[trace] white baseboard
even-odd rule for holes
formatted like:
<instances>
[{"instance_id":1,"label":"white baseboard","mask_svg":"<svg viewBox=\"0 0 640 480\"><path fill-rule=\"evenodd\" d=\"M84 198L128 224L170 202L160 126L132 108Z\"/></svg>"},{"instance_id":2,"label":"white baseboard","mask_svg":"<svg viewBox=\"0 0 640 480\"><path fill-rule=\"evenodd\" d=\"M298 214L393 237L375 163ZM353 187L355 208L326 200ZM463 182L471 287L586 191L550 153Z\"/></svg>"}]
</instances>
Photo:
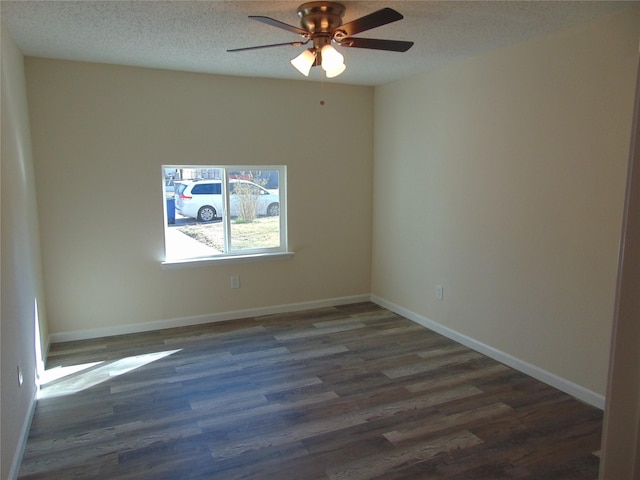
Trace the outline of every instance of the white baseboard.
<instances>
[{"instance_id":1,"label":"white baseboard","mask_svg":"<svg viewBox=\"0 0 640 480\"><path fill-rule=\"evenodd\" d=\"M412 321L451 339L500 362L547 384L599 409L604 410L605 402L605 397L559 376L476 340L393 303L371 294L371 301L396 313Z\"/></svg>"},{"instance_id":2,"label":"white baseboard","mask_svg":"<svg viewBox=\"0 0 640 480\"><path fill-rule=\"evenodd\" d=\"M17 480L23 457L26 447L28 436L36 406L37 390L35 388L33 397L31 399L28 411L25 417L18 441L16 450L14 454L8 476L8 480Z\"/></svg>"},{"instance_id":3,"label":"white baseboard","mask_svg":"<svg viewBox=\"0 0 640 480\"><path fill-rule=\"evenodd\" d=\"M177 318L148 322L85 330L50 333L50 343L54 343L95 338L157 330L218 322L264 315L275 314L336 306L369 301L370 294L359 295L297 303L250 309L238 310L213 314Z\"/></svg>"}]
</instances>

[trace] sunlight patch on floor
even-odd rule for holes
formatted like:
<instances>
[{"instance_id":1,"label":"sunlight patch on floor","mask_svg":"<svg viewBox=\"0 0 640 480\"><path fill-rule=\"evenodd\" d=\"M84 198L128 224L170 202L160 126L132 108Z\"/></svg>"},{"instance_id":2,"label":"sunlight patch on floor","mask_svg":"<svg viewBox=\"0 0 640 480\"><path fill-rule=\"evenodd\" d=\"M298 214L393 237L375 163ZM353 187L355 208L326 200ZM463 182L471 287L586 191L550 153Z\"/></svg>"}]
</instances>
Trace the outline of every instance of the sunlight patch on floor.
<instances>
[{"instance_id":1,"label":"sunlight patch on floor","mask_svg":"<svg viewBox=\"0 0 640 480\"><path fill-rule=\"evenodd\" d=\"M119 376L180 351L182 349L178 349L133 356L109 362L103 361L55 368L45 371L41 378L38 399L58 397L73 394L100 384L114 377Z\"/></svg>"}]
</instances>

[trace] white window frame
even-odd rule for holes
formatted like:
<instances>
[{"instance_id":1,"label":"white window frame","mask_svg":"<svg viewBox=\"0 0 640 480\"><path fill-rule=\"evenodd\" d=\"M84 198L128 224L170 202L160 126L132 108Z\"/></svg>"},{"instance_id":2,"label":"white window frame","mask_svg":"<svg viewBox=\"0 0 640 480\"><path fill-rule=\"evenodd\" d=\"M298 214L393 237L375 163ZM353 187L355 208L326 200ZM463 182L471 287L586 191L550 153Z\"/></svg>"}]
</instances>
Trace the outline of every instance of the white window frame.
<instances>
[{"instance_id":1,"label":"white window frame","mask_svg":"<svg viewBox=\"0 0 640 480\"><path fill-rule=\"evenodd\" d=\"M288 251L287 212L287 170L286 165L185 165L170 164L161 166L162 178L164 241L164 259L161 263L163 268L175 268L189 266L248 262L280 259L293 257L293 252ZM213 255L175 256L168 256L168 237L169 229L178 227L168 225L167 196L165 185L165 169L221 169L222 196L223 208L222 217L224 237L224 252ZM280 244L276 247L244 249L232 249L231 242L232 218L228 215L229 195L229 172L242 171L278 171L278 190L280 210L279 215L279 230Z\"/></svg>"}]
</instances>

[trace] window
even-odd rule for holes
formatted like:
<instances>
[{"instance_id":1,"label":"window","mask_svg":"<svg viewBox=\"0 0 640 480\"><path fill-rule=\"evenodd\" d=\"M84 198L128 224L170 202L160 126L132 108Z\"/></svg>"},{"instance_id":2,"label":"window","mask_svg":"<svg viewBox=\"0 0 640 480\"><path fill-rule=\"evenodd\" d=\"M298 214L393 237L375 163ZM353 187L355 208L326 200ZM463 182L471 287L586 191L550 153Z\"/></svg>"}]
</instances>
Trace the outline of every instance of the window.
<instances>
[{"instance_id":1,"label":"window","mask_svg":"<svg viewBox=\"0 0 640 480\"><path fill-rule=\"evenodd\" d=\"M227 260L232 261L252 259L288 254L287 248L286 199L286 166L200 166L164 165L163 170L163 190L165 201L165 264L209 260L222 261Z\"/></svg>"}]
</instances>

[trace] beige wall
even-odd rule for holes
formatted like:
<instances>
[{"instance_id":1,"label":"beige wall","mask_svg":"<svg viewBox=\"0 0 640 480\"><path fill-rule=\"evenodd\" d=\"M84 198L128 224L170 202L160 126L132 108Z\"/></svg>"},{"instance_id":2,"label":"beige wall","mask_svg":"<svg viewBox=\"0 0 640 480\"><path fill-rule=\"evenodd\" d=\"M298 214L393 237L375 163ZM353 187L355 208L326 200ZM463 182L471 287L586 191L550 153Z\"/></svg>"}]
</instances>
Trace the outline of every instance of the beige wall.
<instances>
[{"instance_id":1,"label":"beige wall","mask_svg":"<svg viewBox=\"0 0 640 480\"><path fill-rule=\"evenodd\" d=\"M372 293L386 301L602 396L605 391L620 233L640 25L640 8L591 24L472 59L376 89L375 104L374 218ZM436 300L435 285L444 285L444 300Z\"/></svg>"},{"instance_id":2,"label":"beige wall","mask_svg":"<svg viewBox=\"0 0 640 480\"><path fill-rule=\"evenodd\" d=\"M42 238L43 267L48 304L49 325L51 333L72 332L367 294L370 290L373 88L302 82L228 77L158 70L29 58L25 59ZM296 253L292 260L161 270L160 263L163 259L163 205L161 164L284 164L288 165L289 246ZM230 289L230 275L241 277L241 289ZM322 92L326 105L320 106Z\"/></svg>"},{"instance_id":3,"label":"beige wall","mask_svg":"<svg viewBox=\"0 0 640 480\"><path fill-rule=\"evenodd\" d=\"M5 480L16 473L22 442L27 432L30 411L36 390L36 361L35 340L36 302L38 306L38 317L43 338L47 338L47 332L41 274L37 210L28 116L23 57L6 28L2 28L1 61L1 113L2 117L1 148L1 267L2 286L0 303L1 307L0 327L1 377L0 394L1 468L0 477ZM23 373L24 381L22 388L18 386L17 368L19 364Z\"/></svg>"}]
</instances>

